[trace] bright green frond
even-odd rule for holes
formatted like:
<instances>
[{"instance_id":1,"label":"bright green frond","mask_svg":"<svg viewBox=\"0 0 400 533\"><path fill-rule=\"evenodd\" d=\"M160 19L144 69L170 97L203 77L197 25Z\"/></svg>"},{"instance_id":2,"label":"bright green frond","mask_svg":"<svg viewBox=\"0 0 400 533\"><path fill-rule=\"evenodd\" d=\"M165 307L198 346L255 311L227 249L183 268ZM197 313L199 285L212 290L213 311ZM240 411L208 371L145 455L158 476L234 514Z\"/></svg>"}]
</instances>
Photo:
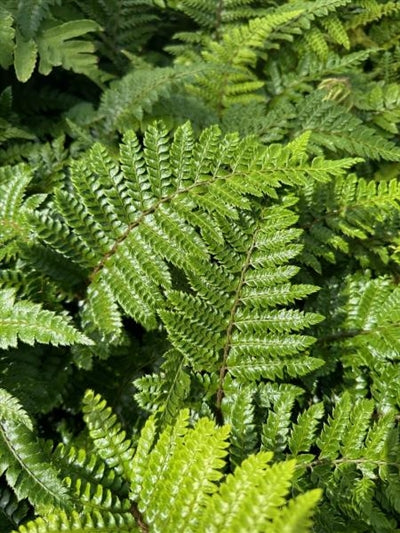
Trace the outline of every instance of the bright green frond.
<instances>
[{"instance_id":1,"label":"bright green frond","mask_svg":"<svg viewBox=\"0 0 400 533\"><path fill-rule=\"evenodd\" d=\"M66 513L62 510L57 513L52 513L45 519L39 518L24 525L18 529L18 533L58 533L62 531L66 533L80 533L78 532L93 533L100 531L107 533L137 533L141 531L135 523L133 516L129 511L122 514L118 514L103 512L104 513L97 512L87 513L82 517L78 512Z\"/></svg>"}]
</instances>

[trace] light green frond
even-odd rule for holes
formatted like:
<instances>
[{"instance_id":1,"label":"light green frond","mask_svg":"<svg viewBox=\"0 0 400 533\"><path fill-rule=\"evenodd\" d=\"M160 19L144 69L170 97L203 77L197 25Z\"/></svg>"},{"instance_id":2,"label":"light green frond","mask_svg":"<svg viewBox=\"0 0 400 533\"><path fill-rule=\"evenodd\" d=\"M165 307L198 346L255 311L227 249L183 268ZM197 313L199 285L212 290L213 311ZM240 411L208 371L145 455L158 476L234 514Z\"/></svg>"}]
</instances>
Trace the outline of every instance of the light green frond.
<instances>
[{"instance_id":1,"label":"light green frond","mask_svg":"<svg viewBox=\"0 0 400 533\"><path fill-rule=\"evenodd\" d=\"M268 464L272 457L270 453L262 452L255 456L250 456L229 476L216 494L212 496L202 517L201 530L213 532L230 533L238 532L242 533L249 530L260 533L268 529L270 524L269 520L275 516L278 508L284 504L289 488L289 484L294 472L294 462Z\"/></svg>"},{"instance_id":2,"label":"light green frond","mask_svg":"<svg viewBox=\"0 0 400 533\"><path fill-rule=\"evenodd\" d=\"M272 533L306 533L312 530L313 523L312 518L316 507L322 495L322 491L319 489L314 489L289 501L288 505L286 506L269 527L268 531Z\"/></svg>"},{"instance_id":3,"label":"light green frond","mask_svg":"<svg viewBox=\"0 0 400 533\"><path fill-rule=\"evenodd\" d=\"M155 416L151 415L147 420L141 432L131 465L132 474L131 481L131 490L130 494L132 499L136 501L142 489L145 473L147 469L150 456L150 452L154 444L157 427Z\"/></svg>"},{"instance_id":4,"label":"light green frond","mask_svg":"<svg viewBox=\"0 0 400 533\"><path fill-rule=\"evenodd\" d=\"M233 466L239 465L246 457L255 452L258 441L257 432L255 422L255 412L254 399L256 388L254 385L241 386L234 381L230 384L225 386L225 394L221 408L225 423L229 425L231 429L230 445L230 460Z\"/></svg>"},{"instance_id":5,"label":"light green frond","mask_svg":"<svg viewBox=\"0 0 400 533\"><path fill-rule=\"evenodd\" d=\"M156 531L181 530L196 531L197 524L209 495L216 491L216 484L222 477L221 470L225 463L224 458L227 453L226 449L228 445L226 441L229 431L228 427L217 428L212 421L205 419L200 419L192 430L186 433L184 440L180 439L173 451L167 468L161 473L158 468L156 487L149 490L151 481L153 477L151 468L152 460L148 462L148 471L145 475L148 479L148 483L144 482L142 491L139 496L138 509L142 511L146 523ZM165 501L170 501L168 516L164 517L162 511ZM156 453L156 447L152 453Z\"/></svg>"},{"instance_id":6,"label":"light green frond","mask_svg":"<svg viewBox=\"0 0 400 533\"><path fill-rule=\"evenodd\" d=\"M202 58L209 67L209 72L198 76L192 89L193 93L209 102L214 109L221 114L224 109L236 103L253 101L263 97L257 93L263 86L263 82L259 81L251 70L255 65L259 52L263 49L268 38L276 28L283 26L302 12L294 10L283 13L277 12L262 18L251 19L247 24L232 28L224 32L219 42L210 40L207 47L202 53Z\"/></svg>"},{"instance_id":7,"label":"light green frond","mask_svg":"<svg viewBox=\"0 0 400 533\"><path fill-rule=\"evenodd\" d=\"M66 533L83 532L92 532L101 531L104 533L137 533L141 530L135 523L134 519L131 513L127 512L120 514L94 512L83 515L75 511L67 514L63 511L51 514L45 519L39 518L24 525L18 529L18 533L58 533L62 531Z\"/></svg>"}]
</instances>

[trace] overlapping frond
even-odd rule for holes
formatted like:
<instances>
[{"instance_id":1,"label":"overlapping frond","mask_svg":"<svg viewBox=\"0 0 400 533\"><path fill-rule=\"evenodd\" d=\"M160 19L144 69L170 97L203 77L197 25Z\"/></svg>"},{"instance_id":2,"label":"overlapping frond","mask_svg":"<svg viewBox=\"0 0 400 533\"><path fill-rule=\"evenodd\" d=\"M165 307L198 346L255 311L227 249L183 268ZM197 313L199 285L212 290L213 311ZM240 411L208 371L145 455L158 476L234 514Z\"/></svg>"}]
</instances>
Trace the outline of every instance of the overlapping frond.
<instances>
[{"instance_id":1,"label":"overlapping frond","mask_svg":"<svg viewBox=\"0 0 400 533\"><path fill-rule=\"evenodd\" d=\"M397 242L396 232L399 209L400 191L397 180L366 180L352 173L344 178L338 178L327 184L311 184L304 187L300 194L299 210L303 213L300 222L305 231L303 236L305 245L301 258L308 264L321 272L321 260L336 262L338 254L355 255L367 267L369 259L375 255L387 263L390 253L394 253Z\"/></svg>"},{"instance_id":2,"label":"overlapping frond","mask_svg":"<svg viewBox=\"0 0 400 533\"><path fill-rule=\"evenodd\" d=\"M317 352L324 353L325 359L330 360L332 365L340 362L346 371L346 377L360 396L372 395L380 408L396 407L398 395L396 387L399 371L397 367L400 333L398 324L399 290L388 277L372 279L362 276L354 279L349 277L341 283L333 281L324 288L317 301L325 303L329 321L318 327L319 344Z\"/></svg>"}]
</instances>

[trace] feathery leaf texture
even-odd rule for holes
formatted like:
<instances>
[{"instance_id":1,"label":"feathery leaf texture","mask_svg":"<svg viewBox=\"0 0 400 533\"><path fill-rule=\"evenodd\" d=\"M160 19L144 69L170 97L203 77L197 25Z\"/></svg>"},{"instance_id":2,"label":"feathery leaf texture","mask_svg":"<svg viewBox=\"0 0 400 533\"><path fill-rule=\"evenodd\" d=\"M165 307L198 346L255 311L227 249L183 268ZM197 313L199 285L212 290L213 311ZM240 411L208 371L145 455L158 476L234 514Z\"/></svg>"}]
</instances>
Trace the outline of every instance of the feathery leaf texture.
<instances>
[{"instance_id":1,"label":"feathery leaf texture","mask_svg":"<svg viewBox=\"0 0 400 533\"><path fill-rule=\"evenodd\" d=\"M16 496L19 500L28 498L31 503L39 508L45 509L53 506L60 507L67 506L69 499L65 488L57 476L57 472L52 465L48 465L48 459L43 451L35 434L32 430L32 423L27 414L16 399L1 389L1 395L4 402L0 407L0 475L4 474L8 484L12 487Z\"/></svg>"},{"instance_id":2,"label":"feathery leaf texture","mask_svg":"<svg viewBox=\"0 0 400 533\"><path fill-rule=\"evenodd\" d=\"M89 530L93 528L111 533L118 531L191 531L195 532L218 531L230 532L243 531L250 524L253 531L263 532L268 527L275 528L286 520L289 509L293 514L287 531L295 533L297 524L305 532L309 531L311 513L320 497L320 490L309 491L295 499L287 501L295 467L295 460L270 465L272 453L264 452L248 457L225 480L223 474L229 443L229 426L218 427L214 422L204 417L195 422L192 429L189 425L189 410L183 410L178 415L174 426L167 426L155 442L155 419L151 417L142 430L135 453L132 445L123 451L134 459L129 461L130 471L123 472L116 461L112 467L107 457L108 468L115 469L124 475L131 484L130 505L133 511L115 506L108 510L98 507L97 496L98 491L92 494L88 503L94 508L83 516L74 511L67 513L63 509L52 511L44 518L40 517L20 527L18 533L42 533L55 532L57 527L64 531ZM101 397L88 390L85 397L85 415L94 444L107 435L107 428L94 430L92 426L95 416L104 417L105 404ZM108 440L114 440L120 447L121 441L117 433L112 433ZM115 415L107 408L108 419L115 421ZM105 449L101 444L95 453ZM81 460L88 461L81 452ZM90 485L84 493L90 494Z\"/></svg>"},{"instance_id":3,"label":"feathery leaf texture","mask_svg":"<svg viewBox=\"0 0 400 533\"><path fill-rule=\"evenodd\" d=\"M239 212L250 208L248 196L275 195L275 189L282 184L301 184L310 179L324 181L341 174L355 162L351 159L329 162L317 157L309 163L296 146L285 148L277 146L264 149L250 138L241 140L235 135L222 136L216 126L205 129L196 142L190 123L186 124L176 130L172 141L164 125L150 125L144 136L142 147L137 136L131 132L126 133L120 148L119 163L99 144L93 147L87 159L77 161L71 168L71 190L59 189L55 194L56 213L48 210L40 211L29 217L39 237L60 254L90 270L91 287L86 298L85 322L92 317L94 329L101 328L103 308L106 335L119 324L114 301L124 312L149 329L157 327L156 313L164 304L163 292L171 288L171 274L167 264L173 265L187 274L206 272L210 257L209 246L217 256L224 247L223 228L239 217ZM278 298L276 302L292 301L307 294L307 289ZM287 255L292 257L296 248Z\"/></svg>"},{"instance_id":4,"label":"feathery leaf texture","mask_svg":"<svg viewBox=\"0 0 400 533\"><path fill-rule=\"evenodd\" d=\"M0 316L0 531L4 533L153 532L386 533L397 531L400 520L399 442L400 266L399 160L400 102L400 3L381 0L283 0L279 2L246 0L2 0L0 8Z\"/></svg>"},{"instance_id":5,"label":"feathery leaf texture","mask_svg":"<svg viewBox=\"0 0 400 533\"><path fill-rule=\"evenodd\" d=\"M4 289L0 291L0 348L4 349L17 346L18 339L29 344L34 344L35 342L46 343L56 345L70 345L75 343L88 344L93 343L90 339L80 332L71 324L70 320L67 316L57 315L54 312L42 309L40 305L27 301L15 301L15 292L11 289Z\"/></svg>"}]
</instances>

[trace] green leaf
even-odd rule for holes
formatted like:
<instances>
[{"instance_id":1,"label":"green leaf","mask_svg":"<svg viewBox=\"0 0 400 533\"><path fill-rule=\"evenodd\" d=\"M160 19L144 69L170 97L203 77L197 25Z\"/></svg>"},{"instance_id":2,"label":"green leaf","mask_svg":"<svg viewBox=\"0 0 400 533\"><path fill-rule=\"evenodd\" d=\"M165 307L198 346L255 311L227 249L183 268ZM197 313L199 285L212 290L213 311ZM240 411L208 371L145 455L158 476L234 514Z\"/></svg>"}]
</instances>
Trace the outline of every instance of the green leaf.
<instances>
[{"instance_id":1,"label":"green leaf","mask_svg":"<svg viewBox=\"0 0 400 533\"><path fill-rule=\"evenodd\" d=\"M27 40L24 39L18 31L16 34L16 43L14 51L14 65L17 79L22 82L26 82L30 78L35 67L38 50L37 44L33 39Z\"/></svg>"},{"instance_id":2,"label":"green leaf","mask_svg":"<svg viewBox=\"0 0 400 533\"><path fill-rule=\"evenodd\" d=\"M5 69L6 69L11 65L13 61L14 39L15 35L15 31L13 27L13 18L11 14L0 6L0 66Z\"/></svg>"}]
</instances>

